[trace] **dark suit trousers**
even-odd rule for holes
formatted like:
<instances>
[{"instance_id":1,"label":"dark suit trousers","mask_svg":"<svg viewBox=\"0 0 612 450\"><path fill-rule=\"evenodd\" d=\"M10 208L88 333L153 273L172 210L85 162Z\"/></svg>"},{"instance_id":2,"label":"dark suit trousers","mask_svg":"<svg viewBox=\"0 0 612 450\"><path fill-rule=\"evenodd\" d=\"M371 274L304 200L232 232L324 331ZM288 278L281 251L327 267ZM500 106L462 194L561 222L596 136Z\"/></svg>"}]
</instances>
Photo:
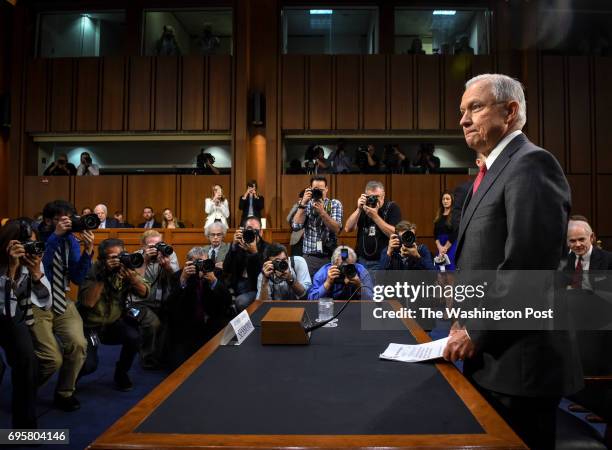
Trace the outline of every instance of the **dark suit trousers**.
<instances>
[{"instance_id":1,"label":"dark suit trousers","mask_svg":"<svg viewBox=\"0 0 612 450\"><path fill-rule=\"evenodd\" d=\"M556 423L556 414L561 397L524 397L507 395L487 390L479 386L474 385L491 405L527 445L532 450L555 449Z\"/></svg>"},{"instance_id":2,"label":"dark suit trousers","mask_svg":"<svg viewBox=\"0 0 612 450\"><path fill-rule=\"evenodd\" d=\"M13 320L4 316L0 316L0 345L5 351L8 363L12 369L12 427L16 429L37 429L36 402L37 382L36 378L37 372L36 359L29 327L21 319Z\"/></svg>"}]
</instances>

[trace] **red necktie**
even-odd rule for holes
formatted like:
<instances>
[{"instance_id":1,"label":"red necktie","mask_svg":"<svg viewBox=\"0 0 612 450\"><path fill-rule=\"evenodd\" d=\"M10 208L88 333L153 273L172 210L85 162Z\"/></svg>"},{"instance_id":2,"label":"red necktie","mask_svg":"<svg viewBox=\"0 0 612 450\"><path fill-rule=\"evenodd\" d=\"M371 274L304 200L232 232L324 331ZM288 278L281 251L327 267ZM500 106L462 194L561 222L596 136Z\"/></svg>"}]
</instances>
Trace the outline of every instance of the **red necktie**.
<instances>
[{"instance_id":1,"label":"red necktie","mask_svg":"<svg viewBox=\"0 0 612 450\"><path fill-rule=\"evenodd\" d=\"M582 260L583 262L582 256L579 256L578 259L572 279L572 288L577 289L582 289L583 269Z\"/></svg>"},{"instance_id":2,"label":"red necktie","mask_svg":"<svg viewBox=\"0 0 612 450\"><path fill-rule=\"evenodd\" d=\"M487 167L484 163L479 167L479 172L474 182L473 187L473 195L475 194L479 186L487 171Z\"/></svg>"}]
</instances>

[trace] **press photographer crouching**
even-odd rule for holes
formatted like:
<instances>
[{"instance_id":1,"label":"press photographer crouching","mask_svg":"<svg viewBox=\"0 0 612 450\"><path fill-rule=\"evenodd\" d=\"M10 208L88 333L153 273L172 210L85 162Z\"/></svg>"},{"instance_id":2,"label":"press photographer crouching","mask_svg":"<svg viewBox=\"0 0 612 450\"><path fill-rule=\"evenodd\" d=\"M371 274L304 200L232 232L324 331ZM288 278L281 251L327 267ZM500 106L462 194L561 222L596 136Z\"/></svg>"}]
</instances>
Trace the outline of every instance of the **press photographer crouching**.
<instances>
[{"instance_id":1,"label":"press photographer crouching","mask_svg":"<svg viewBox=\"0 0 612 450\"><path fill-rule=\"evenodd\" d=\"M295 300L305 298L308 291L312 283L305 260L299 256L294 256L288 257L286 248L282 244L272 243L266 249L263 256L265 261L263 265L262 271L258 278L258 283L257 300Z\"/></svg>"},{"instance_id":2,"label":"press photographer crouching","mask_svg":"<svg viewBox=\"0 0 612 450\"><path fill-rule=\"evenodd\" d=\"M172 293L168 303L169 308L168 327L168 356L171 360L170 364L173 369L180 365L226 325L230 317L230 310L232 303L231 296L223 281L215 276L215 261L210 259L206 250L202 247L195 247L188 252L185 266L172 277Z\"/></svg>"},{"instance_id":3,"label":"press photographer crouching","mask_svg":"<svg viewBox=\"0 0 612 450\"><path fill-rule=\"evenodd\" d=\"M434 270L432 256L428 248L425 244L417 244L416 239L416 225L406 221L401 221L395 227L395 233L391 235L388 246L381 252L380 267L383 270Z\"/></svg>"},{"instance_id":4,"label":"press photographer crouching","mask_svg":"<svg viewBox=\"0 0 612 450\"><path fill-rule=\"evenodd\" d=\"M117 390L125 391L132 390L133 384L127 374L140 347L140 339L138 327L139 311L129 306L129 295L132 294L144 299L148 297L150 292L149 283L135 270L144 264L144 256L139 253L129 253L125 251L123 241L118 239L106 239L98 246L98 260L92 267L79 290L79 310L83 319L85 334L88 341L88 354L79 377L96 371L98 363L97 349L99 342L108 345L122 345L120 356L115 368L114 379Z\"/></svg>"},{"instance_id":5,"label":"press photographer crouching","mask_svg":"<svg viewBox=\"0 0 612 450\"><path fill-rule=\"evenodd\" d=\"M366 268L357 262L357 256L353 249L347 246L339 246L334 251L331 258L331 262L320 268L313 278L313 284L307 297L311 300L317 300L321 298L332 298L335 300L346 300L350 298L356 300L372 299L373 285L372 280Z\"/></svg>"},{"instance_id":6,"label":"press photographer crouching","mask_svg":"<svg viewBox=\"0 0 612 450\"><path fill-rule=\"evenodd\" d=\"M180 269L177 256L172 246L163 242L161 234L155 230L148 230L143 233L141 240L142 247L140 251L144 258L144 264L135 270L150 284L149 294L144 300L135 295L130 295L131 306L139 311L138 317L139 329L141 336L141 345L140 354L142 367L146 369L153 369L159 367L162 359L164 328L165 324L166 304L171 292L171 279L174 273Z\"/></svg>"},{"instance_id":7,"label":"press photographer crouching","mask_svg":"<svg viewBox=\"0 0 612 450\"><path fill-rule=\"evenodd\" d=\"M255 217L249 217L245 223L245 227L236 230L233 242L230 249L225 258L223 266L223 271L228 277L228 287L232 290L235 297L235 304L238 311L241 311L249 306L255 300L257 293L257 279L262 270L264 260L263 255L266 248L269 244L262 239L261 234L261 223L259 218Z\"/></svg>"}]
</instances>

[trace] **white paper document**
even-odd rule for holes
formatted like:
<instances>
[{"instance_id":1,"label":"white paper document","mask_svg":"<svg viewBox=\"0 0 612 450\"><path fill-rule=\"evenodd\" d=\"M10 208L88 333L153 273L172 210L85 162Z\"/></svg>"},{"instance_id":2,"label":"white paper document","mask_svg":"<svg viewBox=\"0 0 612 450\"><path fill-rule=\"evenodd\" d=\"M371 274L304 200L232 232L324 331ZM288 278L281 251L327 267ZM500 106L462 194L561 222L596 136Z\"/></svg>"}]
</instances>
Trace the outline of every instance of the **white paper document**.
<instances>
[{"instance_id":1,"label":"white paper document","mask_svg":"<svg viewBox=\"0 0 612 450\"><path fill-rule=\"evenodd\" d=\"M445 338L418 345L408 345L391 343L383 353L379 355L381 359L385 359L394 361L409 362L417 362L441 358L449 338Z\"/></svg>"}]
</instances>

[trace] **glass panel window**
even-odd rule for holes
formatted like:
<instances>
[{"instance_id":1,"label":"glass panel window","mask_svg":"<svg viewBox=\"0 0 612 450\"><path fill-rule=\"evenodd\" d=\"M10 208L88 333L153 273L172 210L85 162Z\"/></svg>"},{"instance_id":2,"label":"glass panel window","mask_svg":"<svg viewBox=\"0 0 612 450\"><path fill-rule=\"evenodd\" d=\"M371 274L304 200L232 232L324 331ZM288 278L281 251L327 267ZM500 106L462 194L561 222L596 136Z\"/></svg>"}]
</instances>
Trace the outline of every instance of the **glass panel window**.
<instances>
[{"instance_id":1,"label":"glass panel window","mask_svg":"<svg viewBox=\"0 0 612 450\"><path fill-rule=\"evenodd\" d=\"M419 9L397 8L395 12L395 54L445 54L449 55L466 54L486 54L490 53L489 42L490 11L482 9Z\"/></svg>"},{"instance_id":2,"label":"glass panel window","mask_svg":"<svg viewBox=\"0 0 612 450\"><path fill-rule=\"evenodd\" d=\"M94 57L121 54L124 45L126 32L126 20L124 12L80 12L60 13L40 13L38 24L38 56L50 58L61 57Z\"/></svg>"},{"instance_id":3,"label":"glass panel window","mask_svg":"<svg viewBox=\"0 0 612 450\"><path fill-rule=\"evenodd\" d=\"M324 8L310 9L305 7L283 8L282 15L283 53L298 54L375 54L378 50L378 9L374 7L332 8Z\"/></svg>"},{"instance_id":4,"label":"glass panel window","mask_svg":"<svg viewBox=\"0 0 612 450\"><path fill-rule=\"evenodd\" d=\"M191 9L146 11L144 17L143 54L160 56L167 55L198 55L221 54L232 54L232 34L233 26L231 9L219 8L215 9L195 10Z\"/></svg>"}]
</instances>

